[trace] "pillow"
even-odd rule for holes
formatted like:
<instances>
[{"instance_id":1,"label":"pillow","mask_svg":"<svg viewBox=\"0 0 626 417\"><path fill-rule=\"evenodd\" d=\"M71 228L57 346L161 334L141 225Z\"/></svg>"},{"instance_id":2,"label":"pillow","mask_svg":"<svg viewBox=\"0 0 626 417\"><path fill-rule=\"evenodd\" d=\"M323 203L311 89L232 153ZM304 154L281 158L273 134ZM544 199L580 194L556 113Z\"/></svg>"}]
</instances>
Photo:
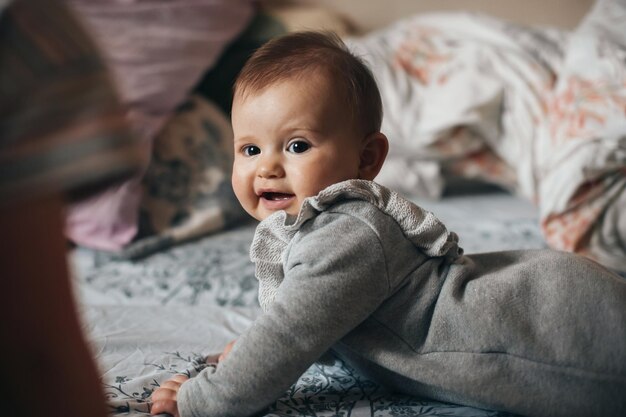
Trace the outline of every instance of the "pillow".
<instances>
[{"instance_id":1,"label":"pillow","mask_svg":"<svg viewBox=\"0 0 626 417\"><path fill-rule=\"evenodd\" d=\"M98 45L116 81L121 99L127 110L126 115L137 135L143 140L143 170L147 169L154 137L174 110L185 98L200 78L216 61L225 47L244 29L254 12L253 0L213 0L207 3L191 0L68 0ZM71 207L68 213L66 233L69 239L83 246L118 252L137 235L142 185L140 176Z\"/></svg>"},{"instance_id":2,"label":"pillow","mask_svg":"<svg viewBox=\"0 0 626 417\"><path fill-rule=\"evenodd\" d=\"M237 200L231 187L231 175L233 155L232 142L233 136L229 121L224 113L217 106L198 95L192 95L177 109L176 113L154 140L151 162L141 182L142 194L140 209L139 231L132 242L124 247L120 255L126 258L134 258L145 255L183 241L223 229L247 217Z\"/></svg>"}]
</instances>

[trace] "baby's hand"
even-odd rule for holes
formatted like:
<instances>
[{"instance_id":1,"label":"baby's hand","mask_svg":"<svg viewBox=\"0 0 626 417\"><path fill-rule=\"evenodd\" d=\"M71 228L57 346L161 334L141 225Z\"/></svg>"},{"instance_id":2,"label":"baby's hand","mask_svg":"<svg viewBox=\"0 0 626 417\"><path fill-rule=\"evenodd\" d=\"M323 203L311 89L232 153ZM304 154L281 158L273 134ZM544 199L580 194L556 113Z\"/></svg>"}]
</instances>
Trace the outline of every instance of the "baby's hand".
<instances>
[{"instance_id":1,"label":"baby's hand","mask_svg":"<svg viewBox=\"0 0 626 417\"><path fill-rule=\"evenodd\" d=\"M232 349L236 341L235 339L227 344L223 351L218 358L218 362L220 362L224 360L228 355Z\"/></svg>"},{"instance_id":2,"label":"baby's hand","mask_svg":"<svg viewBox=\"0 0 626 417\"><path fill-rule=\"evenodd\" d=\"M181 385L189 379L184 375L175 375L175 376L164 382L151 394L152 405L150 411L152 416L154 415L166 413L174 417L180 417L177 404L177 394Z\"/></svg>"}]
</instances>

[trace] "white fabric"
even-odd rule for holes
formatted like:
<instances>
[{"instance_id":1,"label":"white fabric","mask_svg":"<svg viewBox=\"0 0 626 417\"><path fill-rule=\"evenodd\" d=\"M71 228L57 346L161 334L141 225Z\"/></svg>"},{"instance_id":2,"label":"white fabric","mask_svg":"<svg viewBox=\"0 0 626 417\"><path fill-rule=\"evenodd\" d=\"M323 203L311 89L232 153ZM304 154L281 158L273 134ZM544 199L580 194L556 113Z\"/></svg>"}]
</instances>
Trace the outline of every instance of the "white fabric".
<instances>
[{"instance_id":1,"label":"white fabric","mask_svg":"<svg viewBox=\"0 0 626 417\"><path fill-rule=\"evenodd\" d=\"M568 32L553 29L523 27L485 16L462 13L442 13L411 17L377 33L347 41L349 46L370 65L379 83L385 113L382 130L390 139L390 154L377 180L384 185L410 195L440 197L448 174L485 178L516 191L539 205L543 231L550 246L557 249L578 252L591 257L616 270L626 271L626 231L619 216L606 214L626 211L621 195L626 192L626 0L600 0L576 30ZM618 228L618 237L606 233Z\"/></svg>"}]
</instances>

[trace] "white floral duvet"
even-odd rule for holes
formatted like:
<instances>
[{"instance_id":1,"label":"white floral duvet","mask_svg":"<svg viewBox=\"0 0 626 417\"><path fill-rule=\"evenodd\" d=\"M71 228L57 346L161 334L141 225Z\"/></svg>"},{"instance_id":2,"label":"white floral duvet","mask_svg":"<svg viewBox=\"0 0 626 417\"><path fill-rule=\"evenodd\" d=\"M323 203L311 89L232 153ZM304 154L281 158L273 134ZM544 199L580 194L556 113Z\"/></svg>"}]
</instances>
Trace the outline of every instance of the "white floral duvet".
<instances>
[{"instance_id":1,"label":"white floral duvet","mask_svg":"<svg viewBox=\"0 0 626 417\"><path fill-rule=\"evenodd\" d=\"M515 190L539 206L542 231L550 247L579 253L615 270L626 272L626 95L626 0L599 0L574 31L526 27L482 15L463 13L437 13L410 17L382 30L363 37L349 39L348 45L369 64L379 84L385 113L382 130L390 139L389 156L378 179L383 185L408 193L438 197L450 177L479 178Z\"/></svg>"}]
</instances>

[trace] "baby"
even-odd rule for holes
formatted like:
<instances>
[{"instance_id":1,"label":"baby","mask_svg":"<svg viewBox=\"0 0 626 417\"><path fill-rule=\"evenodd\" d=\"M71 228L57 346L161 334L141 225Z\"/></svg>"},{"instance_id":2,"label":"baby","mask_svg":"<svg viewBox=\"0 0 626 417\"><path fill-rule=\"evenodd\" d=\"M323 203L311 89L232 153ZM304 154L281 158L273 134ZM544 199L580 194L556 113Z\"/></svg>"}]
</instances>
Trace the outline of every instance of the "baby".
<instances>
[{"instance_id":1,"label":"baby","mask_svg":"<svg viewBox=\"0 0 626 417\"><path fill-rule=\"evenodd\" d=\"M595 263L575 255L552 251L516 251L465 256L457 243L457 237L432 215L373 181L385 160L389 143L380 131L382 112L380 95L371 72L333 35L297 32L271 41L255 53L243 69L235 86L232 114L235 152L232 186L246 211L260 221L250 252L260 284L259 299L264 312L223 356L218 367L205 369L194 379L178 376L162 384L152 395L152 414L167 413L177 416L238 416L255 414L277 399L315 361L330 349L355 368L395 391L456 403L535 416L605 416L626 414L626 282Z\"/></svg>"}]
</instances>

